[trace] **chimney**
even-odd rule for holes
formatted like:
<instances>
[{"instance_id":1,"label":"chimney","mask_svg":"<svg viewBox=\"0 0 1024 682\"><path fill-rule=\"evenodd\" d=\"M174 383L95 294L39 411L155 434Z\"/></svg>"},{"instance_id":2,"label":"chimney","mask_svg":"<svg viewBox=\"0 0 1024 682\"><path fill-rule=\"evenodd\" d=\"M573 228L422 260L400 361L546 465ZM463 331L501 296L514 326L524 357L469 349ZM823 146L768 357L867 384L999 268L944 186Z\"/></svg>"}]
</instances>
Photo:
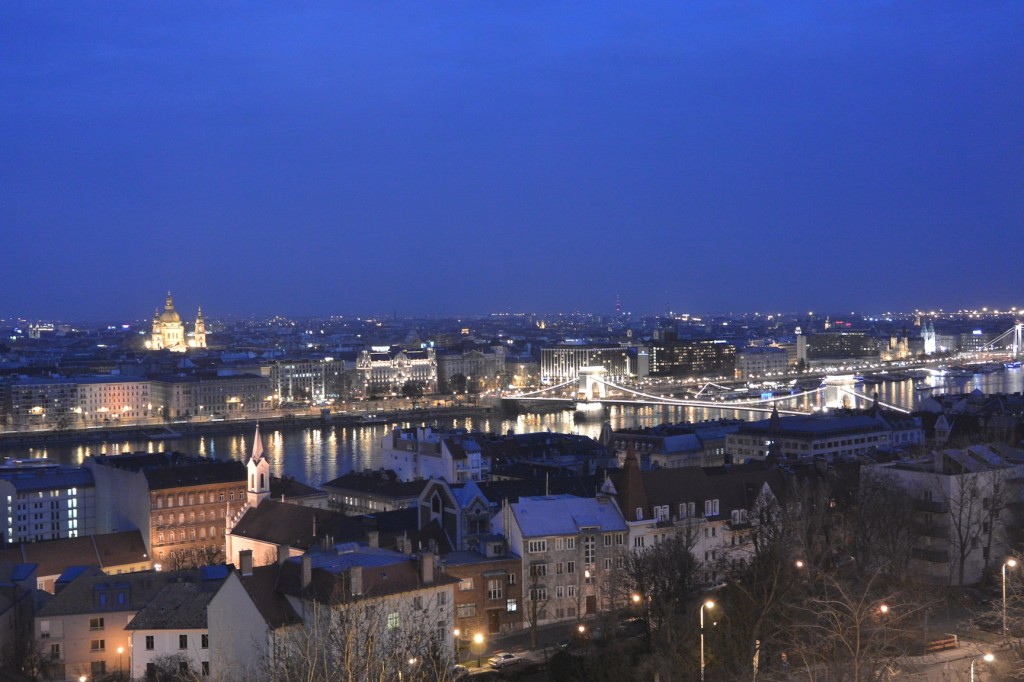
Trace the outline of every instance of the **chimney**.
<instances>
[{"instance_id":1,"label":"chimney","mask_svg":"<svg viewBox=\"0 0 1024 682\"><path fill-rule=\"evenodd\" d=\"M289 546L286 544L279 544L276 549L277 553L277 564L280 565L282 564L289 558L290 554Z\"/></svg>"},{"instance_id":2,"label":"chimney","mask_svg":"<svg viewBox=\"0 0 1024 682\"><path fill-rule=\"evenodd\" d=\"M363 570L362 566L352 566L349 571L350 585L350 592L352 597L361 596L363 592Z\"/></svg>"},{"instance_id":3,"label":"chimney","mask_svg":"<svg viewBox=\"0 0 1024 682\"><path fill-rule=\"evenodd\" d=\"M434 554L429 551L423 551L420 555L420 576L422 584L432 584L434 581Z\"/></svg>"},{"instance_id":4,"label":"chimney","mask_svg":"<svg viewBox=\"0 0 1024 682\"><path fill-rule=\"evenodd\" d=\"M312 577L312 563L310 554L306 554L301 557L301 571L302 579L301 586L303 590L310 586Z\"/></svg>"},{"instance_id":5,"label":"chimney","mask_svg":"<svg viewBox=\"0 0 1024 682\"><path fill-rule=\"evenodd\" d=\"M379 531L373 530L375 531L368 531L368 546L372 548L379 548Z\"/></svg>"},{"instance_id":6,"label":"chimney","mask_svg":"<svg viewBox=\"0 0 1024 682\"><path fill-rule=\"evenodd\" d=\"M239 568L242 576L246 577L253 575L253 557L251 548L239 551L239 561L240 565Z\"/></svg>"},{"instance_id":7,"label":"chimney","mask_svg":"<svg viewBox=\"0 0 1024 682\"><path fill-rule=\"evenodd\" d=\"M401 550L404 554L409 555L411 554L412 544L404 531L403 535L400 540Z\"/></svg>"}]
</instances>

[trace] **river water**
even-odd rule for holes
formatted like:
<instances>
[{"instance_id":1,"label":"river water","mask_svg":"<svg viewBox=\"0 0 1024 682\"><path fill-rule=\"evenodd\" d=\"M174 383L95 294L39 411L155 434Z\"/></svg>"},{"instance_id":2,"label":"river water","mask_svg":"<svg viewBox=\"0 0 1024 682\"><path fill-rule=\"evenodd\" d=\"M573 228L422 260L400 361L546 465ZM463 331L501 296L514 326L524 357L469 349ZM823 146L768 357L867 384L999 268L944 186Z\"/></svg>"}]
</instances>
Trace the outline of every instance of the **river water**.
<instances>
[{"instance_id":1,"label":"river water","mask_svg":"<svg viewBox=\"0 0 1024 682\"><path fill-rule=\"evenodd\" d=\"M328 425L302 428L276 428L264 425L262 432L265 449L275 475L286 476L317 486L352 470L375 469L381 465L380 443L391 427L381 425L348 427ZM230 435L201 436L162 441L131 440L84 444L66 444L36 448L25 447L0 449L0 457L47 457L66 464L81 464L89 455L144 451L177 451L208 456L245 460L251 451L254 433L244 432ZM441 428L462 428L494 433L551 431L572 432L597 438L603 420L576 421L572 410L551 413L454 419L431 423ZM673 406L612 406L606 417L616 429L719 418L758 419L765 416L728 408L700 408ZM934 388L935 393L959 393L979 389L986 393L1011 393L1024 391L1024 371L1018 369L975 375L969 378L928 378L923 383ZM877 391L882 402L913 410L928 392L920 391L912 379L875 384L857 384L853 390L868 397ZM786 404L801 410L821 406L818 397L806 397Z\"/></svg>"}]
</instances>

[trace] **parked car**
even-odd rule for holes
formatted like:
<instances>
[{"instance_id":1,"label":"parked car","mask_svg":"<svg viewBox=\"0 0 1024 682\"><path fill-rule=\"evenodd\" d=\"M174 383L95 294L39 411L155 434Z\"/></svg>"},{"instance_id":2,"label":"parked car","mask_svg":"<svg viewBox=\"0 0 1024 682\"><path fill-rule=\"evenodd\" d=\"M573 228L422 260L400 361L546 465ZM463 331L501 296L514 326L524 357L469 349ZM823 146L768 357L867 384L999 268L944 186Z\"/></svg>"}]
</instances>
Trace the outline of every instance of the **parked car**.
<instances>
[{"instance_id":1,"label":"parked car","mask_svg":"<svg viewBox=\"0 0 1024 682\"><path fill-rule=\"evenodd\" d=\"M469 677L469 671L464 665L456 664L457 665L452 665L449 671L449 679L455 682L461 682Z\"/></svg>"},{"instance_id":2,"label":"parked car","mask_svg":"<svg viewBox=\"0 0 1024 682\"><path fill-rule=\"evenodd\" d=\"M515 654L508 652L502 652L497 654L488 660L488 664L495 669L500 669L521 663L522 659Z\"/></svg>"}]
</instances>

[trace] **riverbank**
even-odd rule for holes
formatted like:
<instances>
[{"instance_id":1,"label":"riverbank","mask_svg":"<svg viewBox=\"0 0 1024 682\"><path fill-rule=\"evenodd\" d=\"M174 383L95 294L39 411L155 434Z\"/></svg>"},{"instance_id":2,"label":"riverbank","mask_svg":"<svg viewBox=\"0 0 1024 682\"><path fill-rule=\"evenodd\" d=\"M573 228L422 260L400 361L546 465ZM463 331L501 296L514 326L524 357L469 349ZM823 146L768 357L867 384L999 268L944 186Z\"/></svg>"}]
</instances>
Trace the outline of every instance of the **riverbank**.
<instances>
[{"instance_id":1,"label":"riverbank","mask_svg":"<svg viewBox=\"0 0 1024 682\"><path fill-rule=\"evenodd\" d=\"M189 420L95 427L80 429L15 431L0 431L0 447L28 446L33 447L73 443L97 443L125 440L171 440L196 436L231 434L254 429L257 422L271 428L330 426L352 427L479 417L492 414L497 410L490 405L452 405L454 406L389 410L380 410L373 412L333 412L326 410L316 413L300 413L255 415L226 419Z\"/></svg>"}]
</instances>

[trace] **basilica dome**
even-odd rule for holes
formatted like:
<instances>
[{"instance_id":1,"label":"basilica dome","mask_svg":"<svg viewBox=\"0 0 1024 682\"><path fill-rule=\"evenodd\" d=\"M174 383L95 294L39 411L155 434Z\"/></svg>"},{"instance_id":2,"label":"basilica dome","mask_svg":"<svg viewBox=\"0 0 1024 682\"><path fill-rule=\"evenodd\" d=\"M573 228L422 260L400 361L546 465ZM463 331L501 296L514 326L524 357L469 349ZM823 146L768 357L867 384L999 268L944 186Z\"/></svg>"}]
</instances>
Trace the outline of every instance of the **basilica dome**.
<instances>
[{"instance_id":1,"label":"basilica dome","mask_svg":"<svg viewBox=\"0 0 1024 682\"><path fill-rule=\"evenodd\" d=\"M180 316L174 308L172 297L169 294L166 300L165 311L159 315L159 321L164 324L173 324L181 322Z\"/></svg>"}]
</instances>

